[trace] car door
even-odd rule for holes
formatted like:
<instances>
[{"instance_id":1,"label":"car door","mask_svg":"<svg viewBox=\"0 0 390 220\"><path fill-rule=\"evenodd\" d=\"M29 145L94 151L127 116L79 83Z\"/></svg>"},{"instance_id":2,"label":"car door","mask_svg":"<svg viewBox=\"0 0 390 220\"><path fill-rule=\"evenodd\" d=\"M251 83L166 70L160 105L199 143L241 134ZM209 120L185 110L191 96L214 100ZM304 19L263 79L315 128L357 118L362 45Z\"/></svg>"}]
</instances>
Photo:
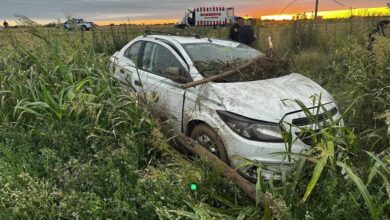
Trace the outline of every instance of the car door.
<instances>
[{"instance_id":1,"label":"car door","mask_svg":"<svg viewBox=\"0 0 390 220\"><path fill-rule=\"evenodd\" d=\"M180 132L182 129L182 114L185 90L181 87L183 83L188 82L192 80L188 72L188 67L176 52L168 45L162 42L150 40L152 41L145 41L145 45L144 45L139 73L141 76L141 85L137 85L138 87L142 87L144 91L154 96L152 106L154 113L158 116L164 119L168 119L175 131ZM179 81L178 78L182 78Z\"/></svg>"},{"instance_id":2,"label":"car door","mask_svg":"<svg viewBox=\"0 0 390 220\"><path fill-rule=\"evenodd\" d=\"M118 79L122 86L129 90L134 92L138 91L136 86L135 88L133 84L138 83L138 74L137 68L140 56L141 50L143 45L143 41L137 41L129 46L124 52L122 56L119 56L117 61L119 69L118 68L115 72L114 77Z\"/></svg>"}]
</instances>

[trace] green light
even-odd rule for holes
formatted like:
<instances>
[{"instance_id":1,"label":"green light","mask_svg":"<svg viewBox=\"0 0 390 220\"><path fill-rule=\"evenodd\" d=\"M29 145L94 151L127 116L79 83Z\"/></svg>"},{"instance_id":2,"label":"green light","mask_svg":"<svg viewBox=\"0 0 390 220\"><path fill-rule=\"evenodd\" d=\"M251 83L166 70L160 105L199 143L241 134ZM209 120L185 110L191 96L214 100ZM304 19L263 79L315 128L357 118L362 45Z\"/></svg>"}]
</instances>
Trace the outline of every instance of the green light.
<instances>
[{"instance_id":1,"label":"green light","mask_svg":"<svg viewBox=\"0 0 390 220\"><path fill-rule=\"evenodd\" d=\"M198 185L193 183L190 185L191 192L192 191L196 191L198 189Z\"/></svg>"}]
</instances>

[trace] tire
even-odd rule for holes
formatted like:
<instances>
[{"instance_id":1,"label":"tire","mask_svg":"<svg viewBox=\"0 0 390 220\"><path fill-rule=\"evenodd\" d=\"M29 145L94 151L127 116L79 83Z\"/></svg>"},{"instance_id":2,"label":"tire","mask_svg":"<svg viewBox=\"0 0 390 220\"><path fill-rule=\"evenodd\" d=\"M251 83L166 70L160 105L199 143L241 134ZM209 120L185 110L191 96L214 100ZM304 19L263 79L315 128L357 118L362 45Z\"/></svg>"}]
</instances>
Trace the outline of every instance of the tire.
<instances>
[{"instance_id":1,"label":"tire","mask_svg":"<svg viewBox=\"0 0 390 220\"><path fill-rule=\"evenodd\" d=\"M84 24L81 28L82 31L87 31L88 29Z\"/></svg>"},{"instance_id":2,"label":"tire","mask_svg":"<svg viewBox=\"0 0 390 220\"><path fill-rule=\"evenodd\" d=\"M229 165L229 159L224 145L222 141L216 132L209 126L205 124L198 124L192 131L190 136L193 139L197 142L203 146L209 151L215 155L221 160L227 164Z\"/></svg>"}]
</instances>

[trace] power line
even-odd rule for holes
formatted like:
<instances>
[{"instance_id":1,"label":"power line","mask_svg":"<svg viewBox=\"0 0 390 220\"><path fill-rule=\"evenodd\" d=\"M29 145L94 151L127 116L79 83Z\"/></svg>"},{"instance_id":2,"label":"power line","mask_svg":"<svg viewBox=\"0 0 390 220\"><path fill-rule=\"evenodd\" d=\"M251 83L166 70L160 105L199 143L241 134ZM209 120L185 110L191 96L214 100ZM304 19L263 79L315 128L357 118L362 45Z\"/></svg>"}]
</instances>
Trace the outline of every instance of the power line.
<instances>
[{"instance_id":1,"label":"power line","mask_svg":"<svg viewBox=\"0 0 390 220\"><path fill-rule=\"evenodd\" d=\"M347 6L345 4L337 0L334 0L332 1L341 6Z\"/></svg>"},{"instance_id":2,"label":"power line","mask_svg":"<svg viewBox=\"0 0 390 220\"><path fill-rule=\"evenodd\" d=\"M279 15L281 15L287 8L299 0L294 0L292 1L286 5L280 13Z\"/></svg>"},{"instance_id":3,"label":"power line","mask_svg":"<svg viewBox=\"0 0 390 220\"><path fill-rule=\"evenodd\" d=\"M294 0L290 2L282 9L282 10L279 15L280 15L289 7L293 4L297 2L299 0ZM315 3L315 14L314 18L317 19L318 17L319 0L316 0ZM338 0L331 0L335 3L342 6L346 6L345 4ZM390 7L390 5L388 2L388 6Z\"/></svg>"},{"instance_id":4,"label":"power line","mask_svg":"<svg viewBox=\"0 0 390 220\"><path fill-rule=\"evenodd\" d=\"M319 18L318 17L318 14L319 0L316 0L315 11L315 19ZM344 6L345 6L345 4L337 0L332 0L333 2L339 5Z\"/></svg>"}]
</instances>

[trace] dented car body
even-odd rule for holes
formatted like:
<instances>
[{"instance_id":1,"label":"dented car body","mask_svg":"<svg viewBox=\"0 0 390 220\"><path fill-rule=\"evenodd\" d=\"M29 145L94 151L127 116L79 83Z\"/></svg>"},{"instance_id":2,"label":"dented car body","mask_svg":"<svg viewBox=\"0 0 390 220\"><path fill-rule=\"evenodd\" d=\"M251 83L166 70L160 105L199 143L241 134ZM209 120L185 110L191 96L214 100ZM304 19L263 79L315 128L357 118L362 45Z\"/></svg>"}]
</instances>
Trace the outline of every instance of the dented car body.
<instances>
[{"instance_id":1,"label":"dented car body","mask_svg":"<svg viewBox=\"0 0 390 220\"><path fill-rule=\"evenodd\" d=\"M302 127L310 127L316 129L298 104L293 100L299 100L310 109L316 107L312 99L313 95L321 96L322 102L321 108L317 108L316 114L320 116L329 111L333 119L337 120L341 118L334 99L328 92L311 80L299 74L293 73L280 77L250 81L219 81L209 82L189 88L183 88L183 84L200 80L206 78L210 75L200 71L197 65L197 61L238 59L237 55L247 60L262 54L257 51L235 42L204 38L157 35L145 35L133 40L110 58L110 69L113 75L125 88L137 92L158 94L158 98L154 99L154 108L166 113L169 120L176 132L182 132L196 140L233 167L237 166L241 158L245 158L259 162L266 166L280 169L281 164L288 168L291 164L285 157L274 153L286 151L286 144L282 136L282 132L290 132L295 140L291 148L292 152L299 153L310 148L312 143L300 134ZM242 172L250 177L252 175L249 169ZM267 177L273 172L266 172L262 173Z\"/></svg>"}]
</instances>

